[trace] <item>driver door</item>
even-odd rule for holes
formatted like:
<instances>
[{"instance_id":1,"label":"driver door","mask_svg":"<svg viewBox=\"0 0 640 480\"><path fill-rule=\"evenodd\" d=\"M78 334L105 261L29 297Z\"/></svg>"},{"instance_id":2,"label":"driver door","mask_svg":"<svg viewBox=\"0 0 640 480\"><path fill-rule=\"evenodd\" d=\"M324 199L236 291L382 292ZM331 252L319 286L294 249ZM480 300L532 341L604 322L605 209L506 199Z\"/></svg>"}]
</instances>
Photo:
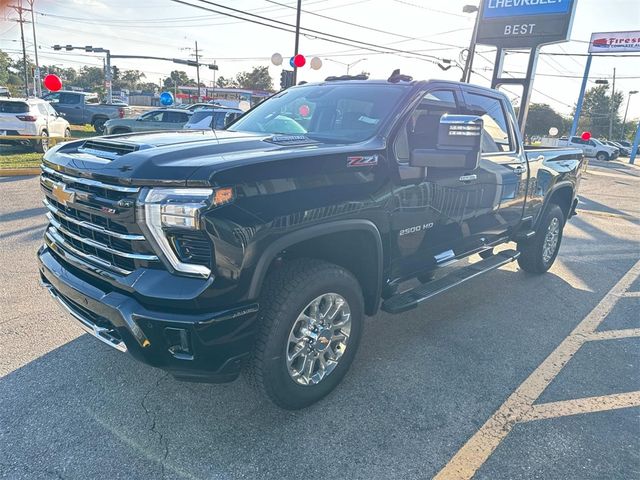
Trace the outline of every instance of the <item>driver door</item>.
<instances>
[{"instance_id":1,"label":"driver door","mask_svg":"<svg viewBox=\"0 0 640 480\"><path fill-rule=\"evenodd\" d=\"M166 124L163 123L163 119L166 113L165 111L152 111L141 116L137 122L135 126L135 131L146 131L159 130L164 129Z\"/></svg>"},{"instance_id":2,"label":"driver door","mask_svg":"<svg viewBox=\"0 0 640 480\"><path fill-rule=\"evenodd\" d=\"M410 164L411 151L415 149L436 149L440 119L444 114L461 114L463 101L460 90L456 86L447 85L442 87L434 86L432 90L423 93L418 105L403 122L393 144L399 174L394 186L395 207L391 214L392 246L395 250L392 268L393 276L406 278L430 269L466 252L468 248L469 231L466 227L467 216L473 212L472 200L476 186L473 178L478 172L457 168L430 168L415 167Z\"/></svg>"}]
</instances>

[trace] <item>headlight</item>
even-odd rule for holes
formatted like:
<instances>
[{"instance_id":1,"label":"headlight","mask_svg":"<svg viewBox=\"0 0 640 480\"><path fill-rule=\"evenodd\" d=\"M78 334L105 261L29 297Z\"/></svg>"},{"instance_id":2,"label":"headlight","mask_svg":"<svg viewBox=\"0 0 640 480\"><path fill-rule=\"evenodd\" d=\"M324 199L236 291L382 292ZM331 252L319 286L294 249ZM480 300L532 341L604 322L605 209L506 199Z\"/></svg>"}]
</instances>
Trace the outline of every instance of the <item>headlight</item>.
<instances>
[{"instance_id":1,"label":"headlight","mask_svg":"<svg viewBox=\"0 0 640 480\"><path fill-rule=\"evenodd\" d=\"M175 232L181 230L188 232L199 231L201 227L201 214L205 209L227 203L233 199L233 190L229 188L224 188L216 190L208 188L153 188L142 192L139 204L138 222L155 248L177 272L204 277L208 277L211 272L208 265L204 265L184 262L172 246L175 242Z\"/></svg>"}]
</instances>

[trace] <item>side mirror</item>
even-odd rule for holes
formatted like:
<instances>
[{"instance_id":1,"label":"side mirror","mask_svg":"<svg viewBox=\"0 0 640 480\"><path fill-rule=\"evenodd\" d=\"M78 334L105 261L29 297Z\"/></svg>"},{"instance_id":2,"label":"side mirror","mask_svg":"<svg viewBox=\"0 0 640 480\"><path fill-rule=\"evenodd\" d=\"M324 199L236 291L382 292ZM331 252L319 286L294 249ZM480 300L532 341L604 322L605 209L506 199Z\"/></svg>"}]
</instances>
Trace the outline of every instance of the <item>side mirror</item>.
<instances>
[{"instance_id":1,"label":"side mirror","mask_svg":"<svg viewBox=\"0 0 640 480\"><path fill-rule=\"evenodd\" d=\"M415 167L464 169L470 171L476 169L478 165L481 151L481 144L483 128L483 121L481 117L473 115L452 115L444 114L440 120L438 130L438 141L435 149L413 149L410 154L410 165Z\"/></svg>"},{"instance_id":2,"label":"side mirror","mask_svg":"<svg viewBox=\"0 0 640 480\"><path fill-rule=\"evenodd\" d=\"M56 116L60 117L64 117L62 118L66 117L66 114L62 112L56 112Z\"/></svg>"}]
</instances>

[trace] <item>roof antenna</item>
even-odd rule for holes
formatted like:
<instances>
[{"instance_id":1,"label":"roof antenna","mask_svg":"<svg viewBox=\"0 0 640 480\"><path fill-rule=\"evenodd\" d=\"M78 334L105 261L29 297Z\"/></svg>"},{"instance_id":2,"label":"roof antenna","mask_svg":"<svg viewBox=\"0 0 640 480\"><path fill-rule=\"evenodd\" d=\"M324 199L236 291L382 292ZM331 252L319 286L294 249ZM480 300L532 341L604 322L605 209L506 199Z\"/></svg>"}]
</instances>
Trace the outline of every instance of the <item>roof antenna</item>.
<instances>
[{"instance_id":1,"label":"roof antenna","mask_svg":"<svg viewBox=\"0 0 640 480\"><path fill-rule=\"evenodd\" d=\"M388 79L388 81L392 83L405 82L411 82L414 78L408 75L404 75L400 73L400 69L397 69L393 71L391 75Z\"/></svg>"}]
</instances>

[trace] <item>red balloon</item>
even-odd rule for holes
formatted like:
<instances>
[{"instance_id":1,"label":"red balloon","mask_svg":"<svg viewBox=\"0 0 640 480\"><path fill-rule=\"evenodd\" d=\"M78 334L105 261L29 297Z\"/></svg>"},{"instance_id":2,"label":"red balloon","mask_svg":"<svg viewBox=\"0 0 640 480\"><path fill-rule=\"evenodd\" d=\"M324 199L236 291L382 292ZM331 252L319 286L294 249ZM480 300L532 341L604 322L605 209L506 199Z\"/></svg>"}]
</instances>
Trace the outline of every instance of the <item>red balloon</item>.
<instances>
[{"instance_id":1,"label":"red balloon","mask_svg":"<svg viewBox=\"0 0 640 480\"><path fill-rule=\"evenodd\" d=\"M589 132L583 132L581 136L582 139L586 141L590 139L591 137L591 133Z\"/></svg>"},{"instance_id":2,"label":"red balloon","mask_svg":"<svg viewBox=\"0 0 640 480\"><path fill-rule=\"evenodd\" d=\"M54 92L60 90L62 87L62 82L60 78L56 75L54 74L50 74L46 75L43 81L44 86L49 90Z\"/></svg>"},{"instance_id":3,"label":"red balloon","mask_svg":"<svg viewBox=\"0 0 640 480\"><path fill-rule=\"evenodd\" d=\"M307 117L310 113L310 109L308 105L304 104L299 107L299 114L303 117Z\"/></svg>"},{"instance_id":4,"label":"red balloon","mask_svg":"<svg viewBox=\"0 0 640 480\"><path fill-rule=\"evenodd\" d=\"M303 54L298 54L294 56L294 58L293 62L295 66L299 68L304 66L306 63L306 59Z\"/></svg>"}]
</instances>

